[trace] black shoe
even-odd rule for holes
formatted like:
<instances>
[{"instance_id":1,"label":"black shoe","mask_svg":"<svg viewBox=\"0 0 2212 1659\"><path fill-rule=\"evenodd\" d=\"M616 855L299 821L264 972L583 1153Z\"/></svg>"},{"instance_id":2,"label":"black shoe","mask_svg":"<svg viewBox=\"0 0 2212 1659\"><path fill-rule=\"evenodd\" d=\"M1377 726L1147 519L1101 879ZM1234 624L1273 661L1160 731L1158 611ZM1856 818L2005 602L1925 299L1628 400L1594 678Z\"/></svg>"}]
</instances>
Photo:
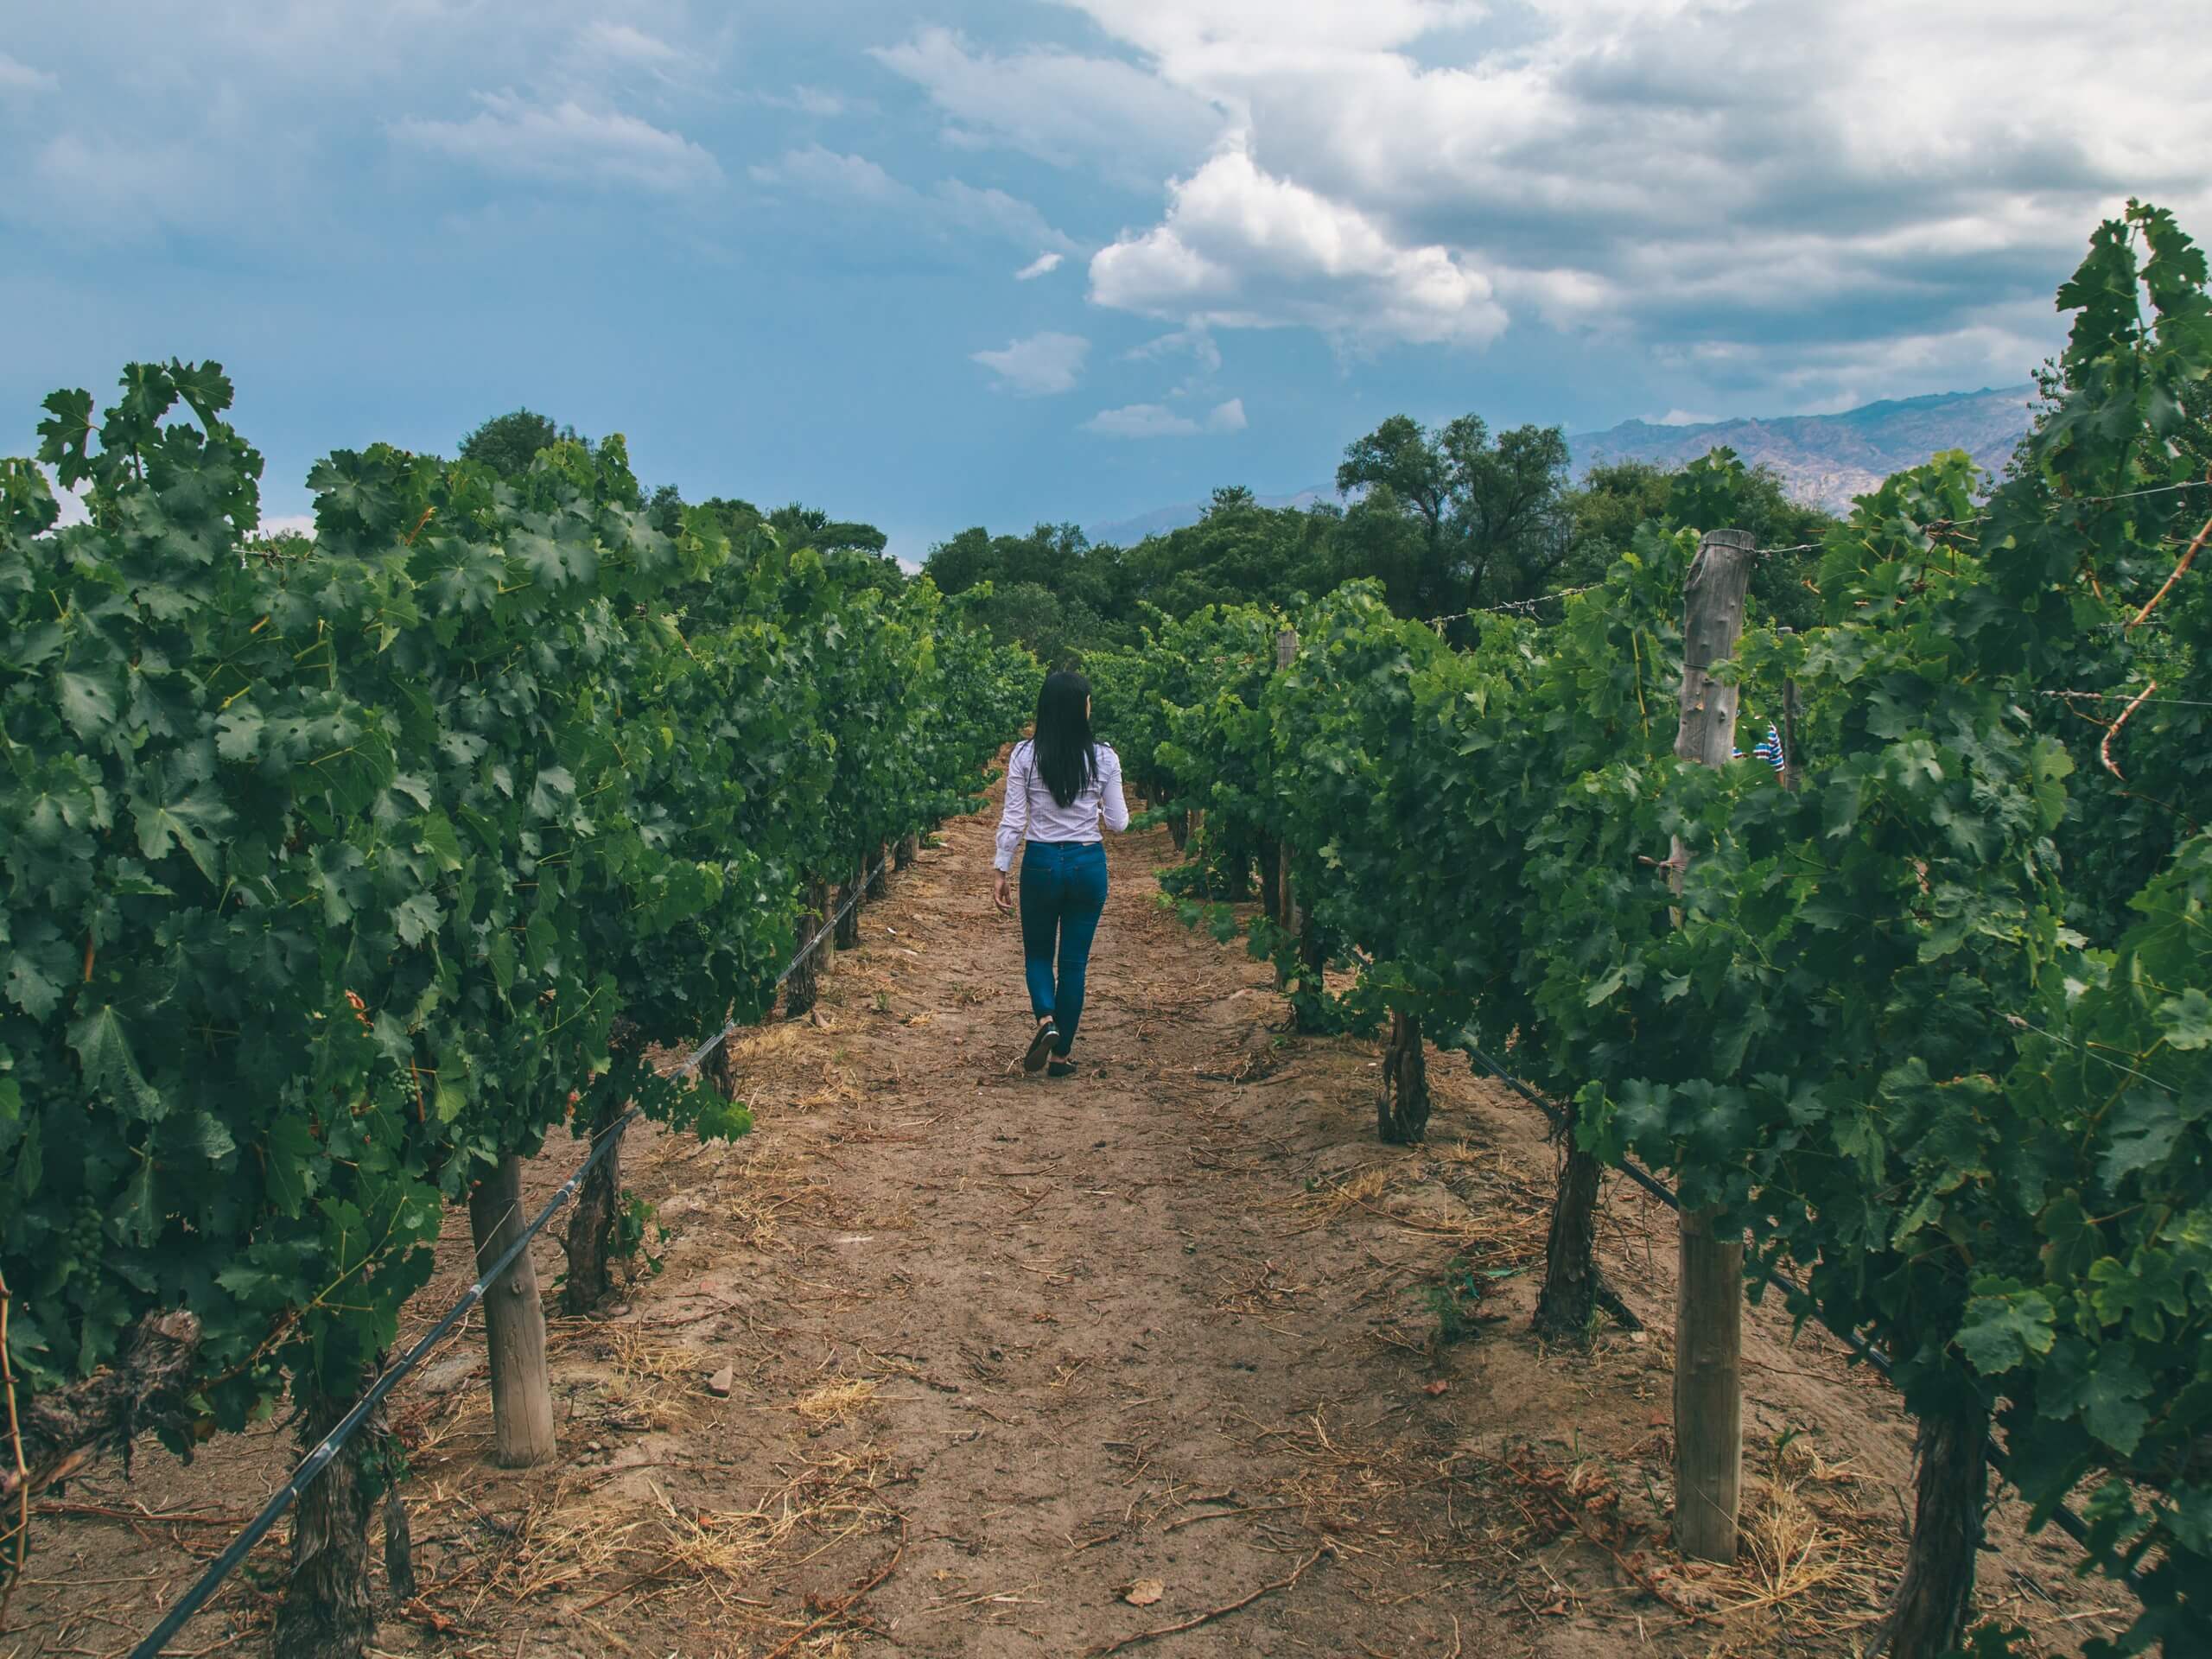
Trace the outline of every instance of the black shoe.
<instances>
[{"instance_id":1,"label":"black shoe","mask_svg":"<svg viewBox=\"0 0 2212 1659\"><path fill-rule=\"evenodd\" d=\"M1026 1072L1033 1073L1045 1068L1052 1046L1057 1042L1058 1034L1051 1019L1047 1018L1039 1025L1023 1059L1023 1068Z\"/></svg>"},{"instance_id":2,"label":"black shoe","mask_svg":"<svg viewBox=\"0 0 2212 1659\"><path fill-rule=\"evenodd\" d=\"M1049 1063L1046 1068L1048 1077L1057 1078L1065 1077L1074 1075L1077 1069L1077 1064L1070 1058L1055 1056Z\"/></svg>"}]
</instances>

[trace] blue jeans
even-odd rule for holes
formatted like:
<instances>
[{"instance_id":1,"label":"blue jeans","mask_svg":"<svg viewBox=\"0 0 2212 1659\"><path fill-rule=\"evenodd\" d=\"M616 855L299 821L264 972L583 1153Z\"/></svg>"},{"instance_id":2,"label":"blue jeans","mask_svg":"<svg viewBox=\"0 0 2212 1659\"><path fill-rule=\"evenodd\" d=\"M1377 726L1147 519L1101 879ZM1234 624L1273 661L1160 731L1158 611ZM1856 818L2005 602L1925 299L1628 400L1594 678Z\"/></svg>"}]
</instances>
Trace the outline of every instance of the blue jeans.
<instances>
[{"instance_id":1,"label":"blue jeans","mask_svg":"<svg viewBox=\"0 0 2212 1659\"><path fill-rule=\"evenodd\" d=\"M1027 842L1020 872L1020 912L1024 947L1026 980L1035 1018L1052 1017L1058 1032L1057 1053L1064 1057L1071 1052L1084 999L1088 956L1108 892L1107 863L1103 842Z\"/></svg>"}]
</instances>

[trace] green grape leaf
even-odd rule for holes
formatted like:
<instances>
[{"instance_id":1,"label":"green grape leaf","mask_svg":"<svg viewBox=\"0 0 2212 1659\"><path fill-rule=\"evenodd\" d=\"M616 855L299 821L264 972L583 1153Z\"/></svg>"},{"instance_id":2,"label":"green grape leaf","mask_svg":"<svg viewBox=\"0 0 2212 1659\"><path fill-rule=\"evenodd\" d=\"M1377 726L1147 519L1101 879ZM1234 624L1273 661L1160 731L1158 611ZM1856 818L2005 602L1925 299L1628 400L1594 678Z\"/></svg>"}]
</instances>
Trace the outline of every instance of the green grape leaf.
<instances>
[{"instance_id":1,"label":"green grape leaf","mask_svg":"<svg viewBox=\"0 0 2212 1659\"><path fill-rule=\"evenodd\" d=\"M118 707L116 694L104 678L91 673L64 669L57 671L54 677L55 690L63 717L81 738L92 739L106 731L114 722Z\"/></svg>"},{"instance_id":2,"label":"green grape leaf","mask_svg":"<svg viewBox=\"0 0 2212 1659\"><path fill-rule=\"evenodd\" d=\"M1970 1363L1984 1376L2003 1375L2030 1357L2050 1352L2055 1338L2056 1311L2041 1291L2012 1289L1999 1294L1979 1294L1968 1301L1956 1340Z\"/></svg>"},{"instance_id":3,"label":"green grape leaf","mask_svg":"<svg viewBox=\"0 0 2212 1659\"><path fill-rule=\"evenodd\" d=\"M104 1090L142 1120L162 1116L166 1108L160 1092L143 1077L131 1048L125 1022L111 1006L100 1006L71 1024L68 1030L69 1046L77 1053L87 1087Z\"/></svg>"}]
</instances>

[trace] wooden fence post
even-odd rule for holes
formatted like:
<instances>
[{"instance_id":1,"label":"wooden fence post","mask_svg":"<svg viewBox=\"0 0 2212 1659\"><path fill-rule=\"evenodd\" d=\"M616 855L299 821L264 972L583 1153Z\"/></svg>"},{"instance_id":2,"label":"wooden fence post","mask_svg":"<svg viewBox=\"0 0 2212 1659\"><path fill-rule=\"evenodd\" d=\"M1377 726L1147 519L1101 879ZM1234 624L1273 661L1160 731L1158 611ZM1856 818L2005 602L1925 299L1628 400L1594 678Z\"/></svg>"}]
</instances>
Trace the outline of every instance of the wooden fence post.
<instances>
[{"instance_id":1,"label":"wooden fence post","mask_svg":"<svg viewBox=\"0 0 2212 1659\"><path fill-rule=\"evenodd\" d=\"M1686 1556L1718 1560L1732 1560L1737 1550L1741 1484L1741 1336L1743 1247L1740 1236L1717 1236L1710 1209L1680 1216L1674 1404L1675 1442L1675 1543ZM1742 531L1707 532L1684 584L1682 673L1676 756L1689 764L1724 766L1732 757L1738 699L1737 688L1712 679L1711 666L1734 657L1742 630L1747 588L1756 556L1755 537ZM1689 858L1679 836L1670 854L1670 879L1680 893Z\"/></svg>"},{"instance_id":2,"label":"wooden fence post","mask_svg":"<svg viewBox=\"0 0 2212 1659\"><path fill-rule=\"evenodd\" d=\"M482 1301L488 1343L493 1415L493 1459L501 1467L524 1467L544 1460L555 1452L555 1435L545 1344L545 1325L535 1268L529 1249L524 1249L499 1279L486 1287ZM521 1159L509 1154L470 1192L469 1210L479 1273L494 1262L526 1226L522 1207Z\"/></svg>"}]
</instances>

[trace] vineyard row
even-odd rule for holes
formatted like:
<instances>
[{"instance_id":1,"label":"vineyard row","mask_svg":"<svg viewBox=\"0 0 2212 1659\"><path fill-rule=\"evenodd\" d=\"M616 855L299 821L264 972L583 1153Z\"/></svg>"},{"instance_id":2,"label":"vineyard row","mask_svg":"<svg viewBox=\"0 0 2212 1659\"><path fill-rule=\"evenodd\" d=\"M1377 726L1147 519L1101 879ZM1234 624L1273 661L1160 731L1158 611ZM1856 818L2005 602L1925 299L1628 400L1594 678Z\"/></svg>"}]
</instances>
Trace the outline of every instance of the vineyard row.
<instances>
[{"instance_id":1,"label":"vineyard row","mask_svg":"<svg viewBox=\"0 0 2212 1659\"><path fill-rule=\"evenodd\" d=\"M519 478L378 446L318 465L315 538L257 537L259 456L225 420L232 388L215 365L134 365L99 417L82 391L49 397L39 461L87 504L90 523L66 528L39 466L0 461L0 1249L15 1422L0 1493L0 1573L11 1586L29 1546L31 1497L149 1429L179 1452L292 1402L303 1448L324 1440L379 1371L451 1205L467 1203L479 1262L488 1268L523 1234L521 1165L556 1128L603 1140L632 1112L711 1138L750 1127L723 1049L704 1052L700 1079L658 1058L813 997L820 953L783 972L797 945L832 918L848 946L870 864L975 799L1034 681L1027 653L995 647L930 585L870 555L786 546L764 528L734 546L710 511L688 508L672 532L647 514L620 441L553 445ZM301 1498L276 1641L279 1654L359 1652L372 1633L365 1528L372 1501L404 1477L404 1458L373 1417ZM555 1433L536 1274L525 1251L485 1296L497 1459L518 1465L550 1455ZM565 1305L589 1307L638 1223L611 1149L582 1184L566 1230Z\"/></svg>"},{"instance_id":2,"label":"vineyard row","mask_svg":"<svg viewBox=\"0 0 2212 1659\"><path fill-rule=\"evenodd\" d=\"M1896 1659L1939 1659L1967 1639L1994 1440L2037 1526L2076 1497L2090 1560L2142 1598L2122 1650L2212 1651L2212 586L2190 563L2212 529L2212 316L2204 256L2161 211L2139 206L2102 227L2060 302L2076 319L2043 418L1992 494L1957 452L1891 479L1823 543L1819 626L1791 632L1745 611L1752 538L1728 529L1738 470L1702 463L1687 524L1649 524L1600 585L1563 599L1560 620L1478 614L1460 649L1358 583L1289 613L1223 607L1160 626L1145 648L1091 655L1101 706L1125 710L1130 773L1185 836L1185 908L1230 937L1256 876L1262 905L1249 927L1309 1030L1388 1027L1377 1122L1384 1141L1419 1140L1429 1113L1422 1039L1492 1053L1566 1108L1563 1159L1536 1322L1559 1342L1581 1341L1612 1298L1592 1254L1601 1173L1634 1158L1672 1173L1683 1205L1676 1351L1676 1543L1690 1554L1732 1554L1741 1457L1736 1355L1742 1293L1774 1268L1802 1278L1789 1309L1879 1344L1921 1432L1913 1542L1884 1637ZM2017 1632L1981 1630L1977 1653L2005 1652Z\"/></svg>"}]
</instances>

